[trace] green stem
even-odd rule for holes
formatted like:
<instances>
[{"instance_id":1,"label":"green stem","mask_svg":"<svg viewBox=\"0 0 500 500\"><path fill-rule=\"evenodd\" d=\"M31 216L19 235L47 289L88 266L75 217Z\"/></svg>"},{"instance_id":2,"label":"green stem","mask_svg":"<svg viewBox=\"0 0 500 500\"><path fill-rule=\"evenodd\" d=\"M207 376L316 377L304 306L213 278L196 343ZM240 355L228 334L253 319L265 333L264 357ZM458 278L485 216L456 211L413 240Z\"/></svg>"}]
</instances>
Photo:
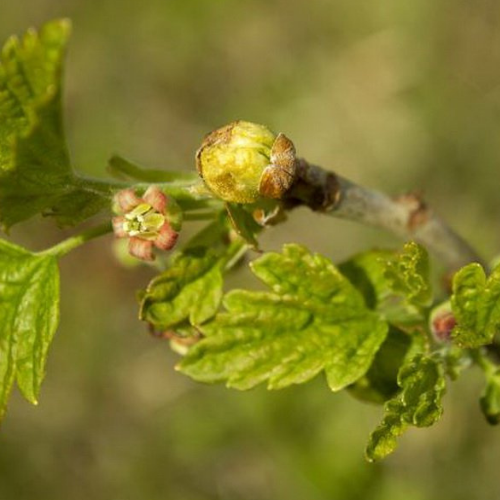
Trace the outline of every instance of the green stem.
<instances>
[{"instance_id":1,"label":"green stem","mask_svg":"<svg viewBox=\"0 0 500 500\"><path fill-rule=\"evenodd\" d=\"M497 372L498 368L491 360L487 357L485 349L473 349L470 351L471 357L477 366L478 366L483 370L487 377L491 377L495 373Z\"/></svg>"},{"instance_id":2,"label":"green stem","mask_svg":"<svg viewBox=\"0 0 500 500\"><path fill-rule=\"evenodd\" d=\"M246 253L249 247L244 240L239 238L231 243L228 249L224 264L224 271L228 271L234 267Z\"/></svg>"},{"instance_id":3,"label":"green stem","mask_svg":"<svg viewBox=\"0 0 500 500\"><path fill-rule=\"evenodd\" d=\"M106 196L110 197L118 190L125 189L130 186L130 183L108 179L99 179L78 174L75 177L74 183L83 189L87 191L92 192L98 194L103 194Z\"/></svg>"},{"instance_id":4,"label":"green stem","mask_svg":"<svg viewBox=\"0 0 500 500\"><path fill-rule=\"evenodd\" d=\"M173 197L179 204L184 211L197 210L207 208L220 208L222 202L214 197L212 193L206 188L201 180L180 180L169 182L152 182L148 183L140 182L127 182L104 179L99 179L78 175L75 179L74 183L84 190L93 193L104 196L110 199L118 191L129 188L145 191L150 185L156 185L166 194Z\"/></svg>"},{"instance_id":5,"label":"green stem","mask_svg":"<svg viewBox=\"0 0 500 500\"><path fill-rule=\"evenodd\" d=\"M151 185L156 185L167 194L188 196L198 200L203 199L213 198L213 194L206 188L201 180L197 179L181 180L177 180L169 182L130 182L107 179L100 179L86 176L79 174L75 179L75 183L87 191L95 192L100 194L111 195L118 190L130 188L146 190Z\"/></svg>"},{"instance_id":6,"label":"green stem","mask_svg":"<svg viewBox=\"0 0 500 500\"><path fill-rule=\"evenodd\" d=\"M74 249L93 239L109 233L112 231L112 226L110 222L105 223L88 229L77 235L71 237L45 250L37 253L40 255L47 255L54 256L59 258L64 256Z\"/></svg>"}]
</instances>

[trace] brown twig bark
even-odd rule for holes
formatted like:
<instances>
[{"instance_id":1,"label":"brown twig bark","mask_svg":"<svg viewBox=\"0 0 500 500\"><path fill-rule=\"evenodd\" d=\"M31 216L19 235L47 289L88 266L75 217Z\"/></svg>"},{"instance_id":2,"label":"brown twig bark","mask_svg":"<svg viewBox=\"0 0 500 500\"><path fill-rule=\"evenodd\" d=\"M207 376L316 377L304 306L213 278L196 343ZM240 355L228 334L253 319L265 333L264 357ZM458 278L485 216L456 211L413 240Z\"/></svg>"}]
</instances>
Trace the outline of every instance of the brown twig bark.
<instances>
[{"instance_id":1,"label":"brown twig bark","mask_svg":"<svg viewBox=\"0 0 500 500\"><path fill-rule=\"evenodd\" d=\"M449 271L453 272L471 262L478 262L486 267L482 259L472 247L429 208L427 204L416 194L408 194L396 198L392 198L380 192L360 186L334 173L312 164L303 159L297 159L297 169L295 182L284 198L285 208L289 209L298 206L307 206L312 209L332 216L347 219L382 228L395 234L406 240L413 240L422 244L433 254L442 261Z\"/></svg>"}]
</instances>

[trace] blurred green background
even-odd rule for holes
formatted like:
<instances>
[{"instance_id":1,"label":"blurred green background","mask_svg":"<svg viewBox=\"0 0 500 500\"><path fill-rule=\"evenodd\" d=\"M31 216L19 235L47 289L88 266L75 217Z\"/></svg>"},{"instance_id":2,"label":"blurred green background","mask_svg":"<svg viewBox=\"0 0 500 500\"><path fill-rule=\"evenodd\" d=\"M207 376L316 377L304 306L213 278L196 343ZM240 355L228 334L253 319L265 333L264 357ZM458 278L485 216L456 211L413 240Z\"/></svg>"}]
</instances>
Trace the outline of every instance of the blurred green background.
<instances>
[{"instance_id":1,"label":"blurred green background","mask_svg":"<svg viewBox=\"0 0 500 500\"><path fill-rule=\"evenodd\" d=\"M150 167L193 169L193 155L205 132L238 118L263 123L292 137L300 154L353 180L396 195L411 190L423 193L428 202L490 259L500 248L500 140L500 3L489 0L364 0L245 0L99 0L5 0L0 3L0 40L60 15L73 19L74 31L67 61L66 122L75 166L89 174L103 176L107 158L115 151ZM62 321L51 351L40 407L32 407L15 395L0 434L0 500L330 500L334 499L399 500L468 499L495 500L499 499L500 434L483 422L476 400L482 384L480 374L470 371L447 393L443 420L432 429L409 431L397 452L382 464L368 465L362 457L367 436L381 416L381 409L329 392L323 380L275 393L260 389L244 393L196 384L174 372L175 357L166 344L149 337L137 319L134 292L146 284L152 272L123 270L115 261L108 241L94 242L64 259L62 266ZM369 247L399 244L391 235L303 211L294 212L289 222L266 233L263 242L265 249L279 248L283 242L300 242L337 260ZM48 221L34 221L11 231L13 240L41 249L62 237Z\"/></svg>"}]
</instances>

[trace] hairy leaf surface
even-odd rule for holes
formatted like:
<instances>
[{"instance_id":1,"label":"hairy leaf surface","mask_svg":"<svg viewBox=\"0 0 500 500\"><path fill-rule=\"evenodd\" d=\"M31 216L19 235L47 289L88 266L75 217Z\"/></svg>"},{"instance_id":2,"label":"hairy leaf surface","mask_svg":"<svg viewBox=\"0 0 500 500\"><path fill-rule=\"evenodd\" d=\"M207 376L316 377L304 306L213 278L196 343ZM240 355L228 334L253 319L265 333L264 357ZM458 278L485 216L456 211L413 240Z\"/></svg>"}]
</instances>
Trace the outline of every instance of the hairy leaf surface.
<instances>
[{"instance_id":1,"label":"hairy leaf surface","mask_svg":"<svg viewBox=\"0 0 500 500\"><path fill-rule=\"evenodd\" d=\"M36 255L0 239L0 412L0 416L3 415L12 386L15 380L23 394L30 402L36 403L41 384L44 376L47 352L57 326L59 317L59 274L55 257L50 256Z\"/></svg>"},{"instance_id":2,"label":"hairy leaf surface","mask_svg":"<svg viewBox=\"0 0 500 500\"><path fill-rule=\"evenodd\" d=\"M408 242L404 246L402 251L387 261L385 274L386 278L390 282L393 289L406 297L409 303L418 306L429 306L432 299L432 292L429 275L429 259L427 251L421 246L414 242Z\"/></svg>"},{"instance_id":3,"label":"hairy leaf surface","mask_svg":"<svg viewBox=\"0 0 500 500\"><path fill-rule=\"evenodd\" d=\"M106 201L104 196L96 192L81 179L77 179L72 170L63 130L61 103L61 84L63 57L70 31L70 24L66 19L47 23L38 33L33 30L29 31L20 39L13 37L6 42L0 56L0 223L6 228L39 213L55 216L61 224L73 224L79 222L102 208Z\"/></svg>"},{"instance_id":4,"label":"hairy leaf surface","mask_svg":"<svg viewBox=\"0 0 500 500\"><path fill-rule=\"evenodd\" d=\"M394 289L392 281L386 277L387 267L399 259L396 252L388 250L374 250L361 253L353 257L339 266L340 270L363 295L368 307L381 313L388 322L398 325L409 325L422 323L424 317L420 308L408 302L404 292Z\"/></svg>"},{"instance_id":5,"label":"hairy leaf surface","mask_svg":"<svg viewBox=\"0 0 500 500\"><path fill-rule=\"evenodd\" d=\"M141 300L140 319L149 322L155 329L164 331L181 325L187 321L192 325L197 326L214 316L220 305L223 292L223 272L225 267L233 258L237 258L239 252L244 246L241 240L229 241L229 229L223 220L210 225L192 238L183 251L175 255L169 268L151 281Z\"/></svg>"},{"instance_id":6,"label":"hairy leaf surface","mask_svg":"<svg viewBox=\"0 0 500 500\"><path fill-rule=\"evenodd\" d=\"M401 392L385 404L385 415L381 423L372 434L366 450L366 454L369 461L375 461L383 458L393 452L397 445L397 440L409 426L426 427L433 425L440 417L442 413L441 399L445 391L445 383L444 370L440 362L429 357L419 354L403 365L398 373L398 384L401 388Z\"/></svg>"},{"instance_id":7,"label":"hairy leaf surface","mask_svg":"<svg viewBox=\"0 0 500 500\"><path fill-rule=\"evenodd\" d=\"M472 263L459 270L455 275L453 281L453 293L451 299L451 304L457 323L452 332L452 337L460 347L474 348L491 343L495 334L499 330L500 322L500 266L496 267L487 279L481 264Z\"/></svg>"},{"instance_id":8,"label":"hairy leaf surface","mask_svg":"<svg viewBox=\"0 0 500 500\"><path fill-rule=\"evenodd\" d=\"M387 333L387 325L378 314L367 309L362 296L334 266L330 261L297 245L286 245L281 253L268 253L252 263L252 271L273 292L232 291L223 298L226 311L201 328L206 338L193 346L179 365L179 369L196 380L208 382L226 381L228 386L246 390L266 380L269 388L276 389L307 381L324 370L331 390L337 391L354 382L365 374Z\"/></svg>"},{"instance_id":9,"label":"hairy leaf surface","mask_svg":"<svg viewBox=\"0 0 500 500\"><path fill-rule=\"evenodd\" d=\"M187 319L194 325L199 325L214 315L218 309L222 296L222 289L223 283L220 256L206 248L199 247L176 256L170 268L152 280L143 298L141 307L140 318L150 323L160 330L166 330L174 327Z\"/></svg>"}]
</instances>

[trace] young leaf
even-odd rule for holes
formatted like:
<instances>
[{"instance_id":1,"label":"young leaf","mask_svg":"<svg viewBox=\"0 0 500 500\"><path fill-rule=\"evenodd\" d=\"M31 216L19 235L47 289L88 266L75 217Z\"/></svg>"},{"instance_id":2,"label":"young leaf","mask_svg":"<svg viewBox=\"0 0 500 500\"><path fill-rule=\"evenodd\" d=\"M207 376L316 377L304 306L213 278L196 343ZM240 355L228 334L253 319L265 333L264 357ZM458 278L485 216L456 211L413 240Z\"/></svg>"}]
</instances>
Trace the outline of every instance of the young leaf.
<instances>
[{"instance_id":1,"label":"young leaf","mask_svg":"<svg viewBox=\"0 0 500 500\"><path fill-rule=\"evenodd\" d=\"M420 324L424 318L421 309L407 302L404 294L393 289L392 283L386 276L387 263L396 261L398 257L394 251L386 250L374 250L358 254L340 265L339 269L363 295L368 307L377 311L389 322L398 325L412 325L416 323Z\"/></svg>"},{"instance_id":2,"label":"young leaf","mask_svg":"<svg viewBox=\"0 0 500 500\"><path fill-rule=\"evenodd\" d=\"M54 215L60 223L76 223L101 209L107 201L103 195L97 193L81 179L77 179L70 167L70 161L63 130L61 103L62 60L70 31L70 23L66 20L57 20L44 25L38 33L34 30L28 31L21 40L13 37L7 41L0 55L0 224L7 228L38 213ZM80 212L83 205L87 207L85 213Z\"/></svg>"},{"instance_id":3,"label":"young leaf","mask_svg":"<svg viewBox=\"0 0 500 500\"><path fill-rule=\"evenodd\" d=\"M459 270L455 275L453 281L453 293L451 299L451 304L457 323L452 332L452 337L460 347L476 348L491 343L495 334L499 330L500 322L500 266L496 267L487 280L484 270L480 264L472 263Z\"/></svg>"},{"instance_id":4,"label":"young leaf","mask_svg":"<svg viewBox=\"0 0 500 500\"><path fill-rule=\"evenodd\" d=\"M56 258L48 255L37 255L0 239L0 315L2 319L0 323L0 418L4 413L10 392L15 379L24 396L35 405L44 375L47 352L57 326L59 317L59 277Z\"/></svg>"},{"instance_id":5,"label":"young leaf","mask_svg":"<svg viewBox=\"0 0 500 500\"><path fill-rule=\"evenodd\" d=\"M414 242L409 242L404 245L402 252L387 261L385 274L386 278L391 284L393 290L402 294L406 297L409 303L419 307L424 307L429 306L432 300L432 293L429 275L429 260L427 251L421 246Z\"/></svg>"},{"instance_id":6,"label":"young leaf","mask_svg":"<svg viewBox=\"0 0 500 500\"><path fill-rule=\"evenodd\" d=\"M366 374L348 388L350 393L355 397L361 400L376 403L383 403L395 395L399 389L397 382L398 372L405 359L411 346L412 342L411 336L391 325L386 339L376 354L374 360Z\"/></svg>"},{"instance_id":7,"label":"young leaf","mask_svg":"<svg viewBox=\"0 0 500 500\"><path fill-rule=\"evenodd\" d=\"M487 382L480 400L480 407L487 421L492 425L496 425L500 424L500 369L495 372L490 374L487 378Z\"/></svg>"},{"instance_id":8,"label":"young leaf","mask_svg":"<svg viewBox=\"0 0 500 500\"><path fill-rule=\"evenodd\" d=\"M254 220L251 213L248 212L243 205L234 203L226 203L226 208L234 229L240 237L244 239L246 243L255 249L258 249L258 242L256 236L262 231L262 227Z\"/></svg>"},{"instance_id":9,"label":"young leaf","mask_svg":"<svg viewBox=\"0 0 500 500\"><path fill-rule=\"evenodd\" d=\"M194 325L199 325L214 315L218 309L222 295L222 289L223 283L220 257L208 248L199 247L179 254L173 261L171 267L151 281L142 300L140 311L140 319L149 322L157 329L166 330L173 327L187 319Z\"/></svg>"},{"instance_id":10,"label":"young leaf","mask_svg":"<svg viewBox=\"0 0 500 500\"><path fill-rule=\"evenodd\" d=\"M385 415L381 423L370 437L366 452L367 460L372 461L379 460L393 452L397 445L397 439L409 426L426 427L433 425L440 417L442 413L441 400L445 390L445 383L444 370L440 362L420 354L414 357L402 366L398 375L398 383L402 392L385 404Z\"/></svg>"},{"instance_id":11,"label":"young leaf","mask_svg":"<svg viewBox=\"0 0 500 500\"><path fill-rule=\"evenodd\" d=\"M156 329L162 331L174 328L188 320L191 325L197 326L214 316L218 309L222 298L223 280L222 274L227 263L238 254L239 250L244 246L241 240L230 242L227 228L216 221L194 237L183 251L175 256L170 267L151 281L141 300L140 313L140 319L148 322Z\"/></svg>"},{"instance_id":12,"label":"young leaf","mask_svg":"<svg viewBox=\"0 0 500 500\"><path fill-rule=\"evenodd\" d=\"M273 292L232 291L225 296L224 302L227 312L217 315L215 319L200 328L207 337L191 348L179 366L180 370L198 381L211 382L226 381L228 386L245 390L265 381L270 389L282 388L291 384L306 382L324 369L330 389L337 391L354 382L366 373L387 332L387 324L375 313L367 309L361 295L340 273L330 261L297 245L286 245L281 253L268 253L252 263L252 270Z\"/></svg>"}]
</instances>

